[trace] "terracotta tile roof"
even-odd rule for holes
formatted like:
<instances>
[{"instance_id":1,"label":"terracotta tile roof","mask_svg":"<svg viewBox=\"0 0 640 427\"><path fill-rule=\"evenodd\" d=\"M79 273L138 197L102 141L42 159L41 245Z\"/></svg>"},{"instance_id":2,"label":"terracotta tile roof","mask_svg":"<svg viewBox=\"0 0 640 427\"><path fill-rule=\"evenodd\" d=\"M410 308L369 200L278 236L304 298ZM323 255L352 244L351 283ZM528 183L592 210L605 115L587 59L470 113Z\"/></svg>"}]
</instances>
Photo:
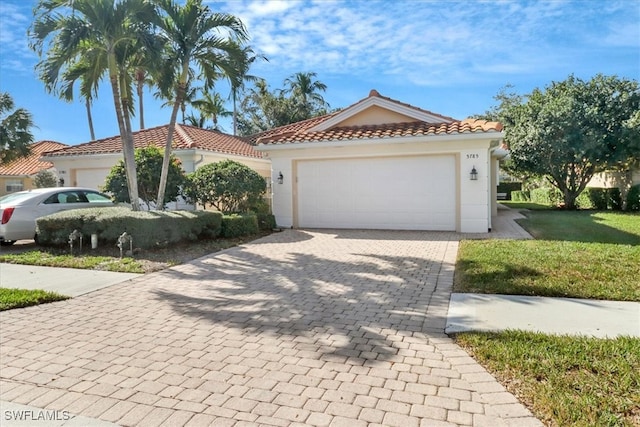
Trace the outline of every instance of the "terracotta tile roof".
<instances>
[{"instance_id":1,"label":"terracotta tile roof","mask_svg":"<svg viewBox=\"0 0 640 427\"><path fill-rule=\"evenodd\" d=\"M338 111L333 113L316 117L302 121L279 127L256 134L244 137L243 139L253 145L263 141L257 141L264 139L269 139L277 135L282 135L286 134L304 132L308 129L312 128L338 114L341 111Z\"/></svg>"},{"instance_id":2,"label":"terracotta tile roof","mask_svg":"<svg viewBox=\"0 0 640 427\"><path fill-rule=\"evenodd\" d=\"M472 119L466 119L461 121L426 110L380 95L376 90L371 90L369 97L377 97L393 103L441 118L443 122L434 124L421 121L415 121L374 125L352 126L337 126L326 130L313 132L308 131L338 114L364 101L364 99L340 111L327 115L280 127L258 134L247 137L247 141L253 144L280 144L319 141L328 141L385 138L427 135L460 134L482 132L498 132L502 130L502 125L497 122L490 122Z\"/></svg>"},{"instance_id":3,"label":"terracotta tile roof","mask_svg":"<svg viewBox=\"0 0 640 427\"><path fill-rule=\"evenodd\" d=\"M67 146L67 145L59 142L43 140L35 143L31 145L31 154L24 158L17 159L10 163L6 164L0 165L0 176L28 176L33 175L40 171L52 168L53 164L50 162L40 160L42 153L58 150Z\"/></svg>"},{"instance_id":4,"label":"terracotta tile roof","mask_svg":"<svg viewBox=\"0 0 640 427\"><path fill-rule=\"evenodd\" d=\"M451 123L433 124L420 121L375 125L359 126L337 127L324 131L314 132L292 132L259 138L258 143L269 144L278 144L325 141L371 139L416 136L465 134L483 132L498 132L502 130L501 123L472 119L467 119L462 121L456 121Z\"/></svg>"},{"instance_id":5,"label":"terracotta tile roof","mask_svg":"<svg viewBox=\"0 0 640 427\"><path fill-rule=\"evenodd\" d=\"M190 149L198 148L202 150L242 156L259 158L263 155L258 152L247 142L240 138L218 132L182 124L176 124L173 137L173 150ZM68 147L68 148L54 152L46 153L47 156L69 156L118 153L122 151L121 137L115 136ZM135 148L143 148L151 144L163 148L166 141L168 130L168 125L165 125L134 132L133 135Z\"/></svg>"}]
</instances>

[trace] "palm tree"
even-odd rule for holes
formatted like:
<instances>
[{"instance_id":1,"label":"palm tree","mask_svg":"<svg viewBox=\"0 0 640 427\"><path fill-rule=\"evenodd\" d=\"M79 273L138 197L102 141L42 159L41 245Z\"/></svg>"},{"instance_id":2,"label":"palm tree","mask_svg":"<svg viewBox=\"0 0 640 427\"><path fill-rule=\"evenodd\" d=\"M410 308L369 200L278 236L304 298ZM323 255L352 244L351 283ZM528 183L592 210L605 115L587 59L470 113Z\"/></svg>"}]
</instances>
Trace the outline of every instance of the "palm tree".
<instances>
[{"instance_id":1,"label":"palm tree","mask_svg":"<svg viewBox=\"0 0 640 427\"><path fill-rule=\"evenodd\" d=\"M237 51L236 55L231 56L232 66L235 71L235 76L230 76L231 93L233 105L233 135L237 135L237 98L238 92L242 90L245 82L255 82L259 80L259 77L248 74L252 64L258 59L269 60L263 55L254 53L253 49L249 46L242 47L238 45Z\"/></svg>"},{"instance_id":2,"label":"palm tree","mask_svg":"<svg viewBox=\"0 0 640 427\"><path fill-rule=\"evenodd\" d=\"M224 100L222 98L219 93L213 93L213 95L207 91L203 91L203 98L193 101L192 105L200 111L202 116L206 118L211 118L213 122L213 130L220 130L218 126L218 117L228 117L232 115L232 113L226 109Z\"/></svg>"},{"instance_id":3,"label":"palm tree","mask_svg":"<svg viewBox=\"0 0 640 427\"><path fill-rule=\"evenodd\" d=\"M30 146L33 142L34 138L30 130L33 125L32 115L26 110L22 108L14 109L14 103L13 99L9 93L4 92L0 94L0 164L8 163L18 158L30 155Z\"/></svg>"},{"instance_id":4,"label":"palm tree","mask_svg":"<svg viewBox=\"0 0 640 427\"><path fill-rule=\"evenodd\" d=\"M72 101L74 97L73 94L73 89L77 80L80 80L80 95L84 98L86 111L91 140L95 140L95 135L91 110L91 107L94 96L97 94L98 86L101 76L92 74L94 69L88 60L86 59L73 64L67 68L63 74L62 81L62 86L58 94L58 96L67 101Z\"/></svg>"},{"instance_id":5,"label":"palm tree","mask_svg":"<svg viewBox=\"0 0 640 427\"><path fill-rule=\"evenodd\" d=\"M189 120L189 118L186 114L186 109L187 105L191 105L195 100L197 95L201 88L191 86L191 78L187 83L184 96L180 104L181 116L182 120L182 124L186 124ZM167 100L160 107L169 107L173 108L175 101L175 95L176 95L174 91L170 91L164 94L161 89L154 93L154 98L159 99L163 99Z\"/></svg>"},{"instance_id":6,"label":"palm tree","mask_svg":"<svg viewBox=\"0 0 640 427\"><path fill-rule=\"evenodd\" d=\"M168 67L164 72L160 81L161 90L166 94L171 87L175 93L174 104L169 125L156 207L162 209L171 151L172 138L178 111L184 98L190 76L195 74L191 65L197 65L206 88L213 87L215 79L221 74L228 76L234 75L233 67L229 57L237 52L237 45L232 39L243 41L247 38L245 27L240 20L233 15L213 12L199 0L189 0L182 6L171 0L158 0L158 4L165 15L158 24L166 44L166 63ZM231 34L232 38L224 37L225 32Z\"/></svg>"},{"instance_id":7,"label":"palm tree","mask_svg":"<svg viewBox=\"0 0 640 427\"><path fill-rule=\"evenodd\" d=\"M310 118L314 111L321 110L328 108L329 104L325 101L320 92L325 92L327 88L325 84L315 79L317 75L315 72L298 72L286 79L284 83L286 87L282 92L286 94L290 94L290 98L301 110L302 119Z\"/></svg>"},{"instance_id":8,"label":"palm tree","mask_svg":"<svg viewBox=\"0 0 640 427\"><path fill-rule=\"evenodd\" d=\"M131 69L138 65L135 53L142 50L149 51L158 45L154 34L149 31L149 23L158 21L154 5L145 0L40 0L34 11L35 19L29 31L31 48L43 59L36 66L46 87L53 91L66 70L85 59L94 67L93 76L108 75L121 139L130 199L133 210L140 210L131 121L131 117L134 111Z\"/></svg>"}]
</instances>

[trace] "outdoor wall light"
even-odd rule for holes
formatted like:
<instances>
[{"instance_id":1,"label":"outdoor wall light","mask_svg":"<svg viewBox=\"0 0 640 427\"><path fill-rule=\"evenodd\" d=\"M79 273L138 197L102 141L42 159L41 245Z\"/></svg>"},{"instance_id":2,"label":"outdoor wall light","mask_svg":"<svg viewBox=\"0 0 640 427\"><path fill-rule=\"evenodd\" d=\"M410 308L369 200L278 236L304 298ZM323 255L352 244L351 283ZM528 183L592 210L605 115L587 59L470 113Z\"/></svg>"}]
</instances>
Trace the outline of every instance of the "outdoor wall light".
<instances>
[{"instance_id":1,"label":"outdoor wall light","mask_svg":"<svg viewBox=\"0 0 640 427\"><path fill-rule=\"evenodd\" d=\"M284 177L283 176L282 172L279 172L277 179L278 184L283 184Z\"/></svg>"},{"instance_id":2,"label":"outdoor wall light","mask_svg":"<svg viewBox=\"0 0 640 427\"><path fill-rule=\"evenodd\" d=\"M474 181L478 179L478 173L475 167L474 165L470 173L470 180Z\"/></svg>"}]
</instances>

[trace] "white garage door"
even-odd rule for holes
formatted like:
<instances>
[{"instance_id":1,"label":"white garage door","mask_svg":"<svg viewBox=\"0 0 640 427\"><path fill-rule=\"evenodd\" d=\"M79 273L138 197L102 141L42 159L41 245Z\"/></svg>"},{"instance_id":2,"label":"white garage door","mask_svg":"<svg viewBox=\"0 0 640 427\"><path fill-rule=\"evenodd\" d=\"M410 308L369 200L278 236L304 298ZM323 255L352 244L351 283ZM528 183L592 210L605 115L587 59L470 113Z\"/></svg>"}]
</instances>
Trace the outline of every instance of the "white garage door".
<instances>
[{"instance_id":1,"label":"white garage door","mask_svg":"<svg viewBox=\"0 0 640 427\"><path fill-rule=\"evenodd\" d=\"M298 162L298 225L302 228L341 228L427 230L456 230L455 203L455 156L442 156L431 156L371 159L348 159Z\"/></svg>"},{"instance_id":2,"label":"white garage door","mask_svg":"<svg viewBox=\"0 0 640 427\"><path fill-rule=\"evenodd\" d=\"M90 188L94 189L99 190L105 185L105 180L109 173L111 169L76 169L76 178L77 186Z\"/></svg>"}]
</instances>

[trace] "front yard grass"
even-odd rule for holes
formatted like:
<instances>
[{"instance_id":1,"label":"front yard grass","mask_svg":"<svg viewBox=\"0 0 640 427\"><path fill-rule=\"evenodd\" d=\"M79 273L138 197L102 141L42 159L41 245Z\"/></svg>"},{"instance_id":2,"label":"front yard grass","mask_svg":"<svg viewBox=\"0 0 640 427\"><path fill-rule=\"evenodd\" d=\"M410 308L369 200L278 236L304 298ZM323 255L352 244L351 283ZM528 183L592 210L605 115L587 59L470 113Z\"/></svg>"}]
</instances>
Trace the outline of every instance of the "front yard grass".
<instances>
[{"instance_id":1,"label":"front yard grass","mask_svg":"<svg viewBox=\"0 0 640 427\"><path fill-rule=\"evenodd\" d=\"M68 299L69 297L61 295L56 293L39 290L9 289L7 288L0 288L0 311L31 306L41 304Z\"/></svg>"},{"instance_id":2,"label":"front yard grass","mask_svg":"<svg viewBox=\"0 0 640 427\"><path fill-rule=\"evenodd\" d=\"M537 240L502 240L464 241L460 243L454 283L454 292L467 292L615 300L626 301L640 301L640 214L590 212L586 211L571 212L561 211L529 211L526 219L521 220L521 225L534 236Z\"/></svg>"},{"instance_id":3,"label":"front yard grass","mask_svg":"<svg viewBox=\"0 0 640 427\"><path fill-rule=\"evenodd\" d=\"M467 292L640 301L640 215L611 212L536 210L525 213L528 218L518 221L536 240L463 241L460 246L454 282L454 292ZM529 408L534 415L550 426L640 426L640 338L624 337L613 339L567 336L557 336L521 331L505 331L496 333L469 332L455 335L455 340Z\"/></svg>"},{"instance_id":4,"label":"front yard grass","mask_svg":"<svg viewBox=\"0 0 640 427\"><path fill-rule=\"evenodd\" d=\"M498 379L507 389L513 393L539 418L548 426L640 426L640 339L625 337L614 339L602 339L579 337L553 336L529 332L507 331L499 333L463 333L455 336L455 340Z\"/></svg>"}]
</instances>

